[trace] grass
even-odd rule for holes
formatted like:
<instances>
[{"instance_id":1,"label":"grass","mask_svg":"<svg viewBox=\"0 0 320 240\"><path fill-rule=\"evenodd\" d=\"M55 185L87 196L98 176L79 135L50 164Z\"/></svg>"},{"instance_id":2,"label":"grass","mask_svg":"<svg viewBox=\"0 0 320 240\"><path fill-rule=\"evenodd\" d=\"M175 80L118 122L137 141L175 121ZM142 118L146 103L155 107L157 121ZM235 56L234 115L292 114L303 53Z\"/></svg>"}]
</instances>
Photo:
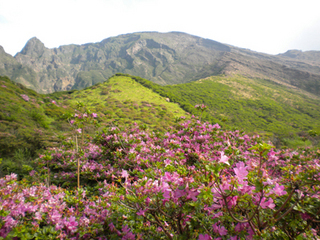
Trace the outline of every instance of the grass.
<instances>
[{"instance_id":1,"label":"grass","mask_svg":"<svg viewBox=\"0 0 320 240\"><path fill-rule=\"evenodd\" d=\"M223 76L214 76L193 82L168 86L160 86L149 81L138 77L133 77L134 79L150 89L164 97L168 97L174 102L178 103L183 109L191 114L198 115L199 113L194 107L195 104L204 104L208 106L208 110L202 116L203 119L212 123L218 123L226 128L243 130L251 134L261 134L266 140L270 140L278 146L288 143L284 139L298 139L310 131L314 131L318 132L320 125L320 102L319 98L310 98L292 89L291 90L268 80L262 79L253 79L240 76L229 77ZM320 139L308 136L313 146L319 146Z\"/></svg>"},{"instance_id":2,"label":"grass","mask_svg":"<svg viewBox=\"0 0 320 240\"><path fill-rule=\"evenodd\" d=\"M97 113L102 127L111 124L127 125L135 122L156 131L165 131L176 123L176 117L201 114L193 106L197 104L204 104L208 106L208 110L203 113L202 120L220 124L224 128L245 130L248 134L261 134L266 140L270 140L278 147L285 145L293 148L303 146L320 147L320 101L316 98L310 98L264 79L251 79L241 76L230 77L216 76L189 83L166 86L161 86L142 78L123 74L116 74L105 82L97 84L86 89L52 93L47 95L39 94L5 77L0 77L0 137L0 154L9 169L4 171L10 172L13 165L9 162L16 162L21 153L27 153L29 159L36 155L43 149L61 144L61 136L69 135L71 128L65 116L75 113L77 101L83 102L86 107ZM97 130L89 125L87 133L92 134ZM29 101L23 100L22 95L28 95ZM19 167L24 164L19 157ZM51 103L55 100L56 104Z\"/></svg>"},{"instance_id":3,"label":"grass","mask_svg":"<svg viewBox=\"0 0 320 240\"><path fill-rule=\"evenodd\" d=\"M174 119L178 117L187 115L185 111L181 109L179 105L171 102L167 102L165 97L163 97L138 83L128 76L114 76L105 82L104 82L80 91L74 91L70 96L70 98L66 98L62 103L67 105L74 106L76 105L77 101L81 101L88 107L94 111L102 113L101 120L105 121L115 120L124 124L134 121L141 124L146 124L155 129L162 130L170 126L174 123Z\"/></svg>"}]
</instances>

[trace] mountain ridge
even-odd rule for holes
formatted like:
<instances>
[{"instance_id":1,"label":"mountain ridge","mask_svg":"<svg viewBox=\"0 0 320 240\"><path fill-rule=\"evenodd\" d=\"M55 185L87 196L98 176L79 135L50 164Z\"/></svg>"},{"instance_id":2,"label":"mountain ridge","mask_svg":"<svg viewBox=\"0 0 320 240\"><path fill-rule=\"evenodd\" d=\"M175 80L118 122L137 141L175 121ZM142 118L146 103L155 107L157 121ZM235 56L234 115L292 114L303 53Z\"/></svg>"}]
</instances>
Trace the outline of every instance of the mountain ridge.
<instances>
[{"instance_id":1,"label":"mountain ridge","mask_svg":"<svg viewBox=\"0 0 320 240\"><path fill-rule=\"evenodd\" d=\"M16 54L11 60L25 68L23 73L9 67L0 69L0 75L7 75L14 81L24 84L28 83L31 88L41 93L47 93L64 90L81 89L104 81L116 73L121 72L145 78L162 85L174 84L188 82L222 74L229 75L242 75L253 78L268 79L314 97L320 96L320 62L316 56L320 56L320 52L314 51L305 52L294 50L290 50L283 54L271 55L240 48L180 32L159 33L155 32L142 32L121 35L104 39L100 42L77 45L64 45L57 48L49 49L36 37L30 39L20 53ZM32 83L30 77L26 77L24 71L34 76ZM0 57L0 62L7 62L8 58Z\"/></svg>"}]
</instances>

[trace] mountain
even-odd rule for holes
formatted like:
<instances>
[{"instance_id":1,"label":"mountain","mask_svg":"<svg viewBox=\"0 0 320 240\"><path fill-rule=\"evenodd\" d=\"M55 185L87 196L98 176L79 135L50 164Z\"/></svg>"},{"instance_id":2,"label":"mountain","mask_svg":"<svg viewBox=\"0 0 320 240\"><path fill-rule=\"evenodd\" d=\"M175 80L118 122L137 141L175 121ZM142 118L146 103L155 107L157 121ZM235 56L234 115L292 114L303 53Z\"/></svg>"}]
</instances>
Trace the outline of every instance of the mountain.
<instances>
[{"instance_id":1,"label":"mountain","mask_svg":"<svg viewBox=\"0 0 320 240\"><path fill-rule=\"evenodd\" d=\"M277 55L270 55L236 47L180 32L161 33L155 32L143 32L122 35L108 38L100 42L81 45L68 45L57 48L49 49L37 38L30 39L22 50L14 58L2 53L0 57L0 74L9 76L12 80L26 84L33 89L41 93L47 93L64 90L81 89L104 81L116 73L120 72L138 76L148 79L158 84L165 85L184 83L222 74L229 76L240 75L251 78L267 79L309 96L316 98L320 96L320 62L319 57L320 51L301 52L293 50Z\"/></svg>"},{"instance_id":2,"label":"mountain","mask_svg":"<svg viewBox=\"0 0 320 240\"><path fill-rule=\"evenodd\" d=\"M0 76L4 76L5 75L10 76L12 80L18 83L20 83L29 88L35 90L39 90L39 86L37 80L37 75L35 71L27 66L23 65L20 63L13 57L5 52L2 46L0 46Z\"/></svg>"}]
</instances>

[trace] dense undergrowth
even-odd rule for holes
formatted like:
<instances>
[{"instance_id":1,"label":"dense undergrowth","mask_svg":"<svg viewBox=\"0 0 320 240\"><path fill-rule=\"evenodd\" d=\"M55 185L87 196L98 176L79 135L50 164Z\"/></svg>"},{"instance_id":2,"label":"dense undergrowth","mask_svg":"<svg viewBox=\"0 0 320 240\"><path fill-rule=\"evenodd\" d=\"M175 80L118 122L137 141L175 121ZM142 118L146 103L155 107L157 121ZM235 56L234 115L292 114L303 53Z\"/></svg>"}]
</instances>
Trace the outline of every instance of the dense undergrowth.
<instances>
[{"instance_id":1,"label":"dense undergrowth","mask_svg":"<svg viewBox=\"0 0 320 240\"><path fill-rule=\"evenodd\" d=\"M81 91L73 91L48 95L40 95L13 83L7 78L0 79L5 95L0 96L5 110L1 112L2 134L11 134L11 142L1 138L1 154L15 150L11 159L22 161L10 164L9 158L1 160L0 164L3 175L11 173L0 179L0 239L201 239L234 240L245 239L319 239L320 205L320 152L318 148L277 149L266 143L258 136L207 122L209 107L199 104L190 111L200 117L177 117L182 113L175 109L177 116L170 115L171 125L161 125L160 113L173 114L165 112L178 105L164 100L149 89L146 94L144 88L137 94L131 93L141 79L118 76L105 85L101 84ZM140 117L135 125L127 121L134 112L128 111L122 118L119 110L134 104L141 110L154 111L154 120L148 125ZM33 144L30 140L55 136L50 145L41 145L33 150L25 144ZM13 148L16 140L20 141L25 151ZM99 110L105 100L113 111L107 112L106 108ZM128 85L120 89L117 82L122 79ZM31 135L29 140L27 133L19 133L27 128ZM100 120L101 124L94 136L95 128ZM21 124L12 131L11 124ZM146 99L138 100L140 94L144 95ZM152 105L149 100L158 97ZM57 129L66 134L59 136ZM36 157L42 147L41 156Z\"/></svg>"},{"instance_id":2,"label":"dense undergrowth","mask_svg":"<svg viewBox=\"0 0 320 240\"><path fill-rule=\"evenodd\" d=\"M19 175L28 173L25 169L24 165L32 165L31 160L40 153L47 148L61 145L62 141L70 136L69 132L70 128L67 118L76 112L77 102L81 102L94 111L98 113L102 127L111 122L123 125L129 124L135 122L145 125L152 129L163 131L170 126L175 125L175 118L187 114L176 104L167 102L164 98L137 83L128 77L113 78L104 83L96 85L80 91L75 90L63 92L59 92L47 95L39 94L32 90L26 88L21 84L12 82L8 77L0 77L0 103L1 107L0 112L0 156L4 159L0 168L0 177L11 172L19 173ZM86 133L91 135L95 132L93 126L88 125Z\"/></svg>"},{"instance_id":3,"label":"dense undergrowth","mask_svg":"<svg viewBox=\"0 0 320 240\"><path fill-rule=\"evenodd\" d=\"M310 149L286 150L276 150L271 146L262 142L258 136L250 137L243 132L222 130L218 124L213 125L194 119L186 121L183 118L177 126L169 129L167 133L149 131L143 126L134 125L130 128L123 128L113 125L106 127L93 138L82 141L66 141L62 147L51 149L35 160L35 168L21 182L14 173L0 180L0 237L7 239L153 239L318 239L320 199L320 153ZM89 114L75 115L70 121L74 129L73 135L81 139L84 127L84 120ZM77 188L77 177L79 171L81 186ZM90 113L90 117L96 117L95 113Z\"/></svg>"},{"instance_id":4,"label":"dense undergrowth","mask_svg":"<svg viewBox=\"0 0 320 240\"><path fill-rule=\"evenodd\" d=\"M232 129L242 129L249 133L258 133L263 136L267 140L271 140L277 147L286 146L293 148L300 146L319 146L320 142L320 110L319 99L312 99L267 80L261 79L251 79L240 76L232 77L216 76L197 81L183 84L161 86L139 77L133 77L131 78L148 88L178 104L187 112L194 115L198 115L197 111L193 106L197 104L205 104L208 108L207 112L203 114L202 118L212 123L218 123L225 128ZM117 74L120 76L126 75L124 74Z\"/></svg>"}]
</instances>

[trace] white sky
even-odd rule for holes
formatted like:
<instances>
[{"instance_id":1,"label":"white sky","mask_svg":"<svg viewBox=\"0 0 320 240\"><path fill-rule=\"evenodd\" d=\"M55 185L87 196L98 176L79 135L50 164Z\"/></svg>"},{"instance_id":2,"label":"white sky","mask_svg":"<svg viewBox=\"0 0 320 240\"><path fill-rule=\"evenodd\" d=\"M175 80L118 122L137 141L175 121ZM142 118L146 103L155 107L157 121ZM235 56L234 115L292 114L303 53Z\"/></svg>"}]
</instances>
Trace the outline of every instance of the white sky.
<instances>
[{"instance_id":1,"label":"white sky","mask_svg":"<svg viewBox=\"0 0 320 240\"><path fill-rule=\"evenodd\" d=\"M290 49L309 50L320 50L320 0L196 0L64 0L0 0L0 45L4 47L6 52L14 55L21 50L29 39L35 36L41 40L48 49L69 44L83 44L91 42L98 42L109 37L133 32L150 31L166 32L173 31L185 32L190 34L243 48L247 48L255 51L273 54L283 53Z\"/></svg>"}]
</instances>

